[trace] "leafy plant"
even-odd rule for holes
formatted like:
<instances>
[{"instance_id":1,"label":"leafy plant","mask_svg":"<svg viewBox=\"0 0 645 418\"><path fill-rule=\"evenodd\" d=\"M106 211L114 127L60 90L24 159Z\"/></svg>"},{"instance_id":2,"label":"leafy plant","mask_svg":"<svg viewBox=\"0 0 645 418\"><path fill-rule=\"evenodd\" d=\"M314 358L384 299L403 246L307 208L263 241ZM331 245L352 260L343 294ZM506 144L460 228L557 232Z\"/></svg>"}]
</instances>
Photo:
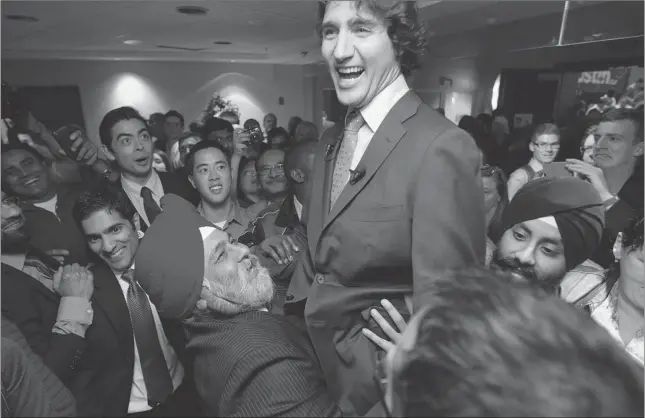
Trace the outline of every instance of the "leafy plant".
<instances>
[{"instance_id":1,"label":"leafy plant","mask_svg":"<svg viewBox=\"0 0 645 418\"><path fill-rule=\"evenodd\" d=\"M239 118L240 114L239 109L237 105L228 100L226 100L220 96L220 94L216 92L213 96L209 101L206 107L203 112L201 122L203 124L208 120L220 114L225 111L230 111L235 113Z\"/></svg>"}]
</instances>

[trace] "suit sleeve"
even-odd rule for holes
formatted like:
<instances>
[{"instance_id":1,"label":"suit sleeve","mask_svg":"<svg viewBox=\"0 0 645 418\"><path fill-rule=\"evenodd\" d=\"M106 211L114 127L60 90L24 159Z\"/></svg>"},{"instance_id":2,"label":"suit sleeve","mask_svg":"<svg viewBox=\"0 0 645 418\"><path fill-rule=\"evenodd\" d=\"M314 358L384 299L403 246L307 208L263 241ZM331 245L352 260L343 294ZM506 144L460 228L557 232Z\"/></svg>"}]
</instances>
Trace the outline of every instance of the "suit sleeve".
<instances>
[{"instance_id":1,"label":"suit sleeve","mask_svg":"<svg viewBox=\"0 0 645 418\"><path fill-rule=\"evenodd\" d=\"M276 354L275 348L268 347L260 350L256 350L241 358L227 378L227 382L221 402L221 411L229 416L271 416L298 417L308 416L331 417L340 416L340 410L328 394L324 382L311 359L298 355Z\"/></svg>"},{"instance_id":2,"label":"suit sleeve","mask_svg":"<svg viewBox=\"0 0 645 418\"><path fill-rule=\"evenodd\" d=\"M421 293L426 285L436 273L448 269L462 268L470 265L483 264L486 250L486 235L483 192L480 170L481 164L480 155L473 140L463 130L451 129L438 136L428 147L416 182L413 208L412 231L412 255L414 290L415 297Z\"/></svg>"},{"instance_id":3,"label":"suit sleeve","mask_svg":"<svg viewBox=\"0 0 645 418\"><path fill-rule=\"evenodd\" d=\"M20 285L21 290L14 292L4 291L2 299L2 313L9 319L14 322L25 337L33 351L42 357L44 362L61 381L66 384L73 378L75 371L75 364L85 351L87 347L87 343L85 339L75 334L69 334L63 335L52 332L52 326L45 326L38 312L37 303L31 296L32 291Z\"/></svg>"}]
</instances>

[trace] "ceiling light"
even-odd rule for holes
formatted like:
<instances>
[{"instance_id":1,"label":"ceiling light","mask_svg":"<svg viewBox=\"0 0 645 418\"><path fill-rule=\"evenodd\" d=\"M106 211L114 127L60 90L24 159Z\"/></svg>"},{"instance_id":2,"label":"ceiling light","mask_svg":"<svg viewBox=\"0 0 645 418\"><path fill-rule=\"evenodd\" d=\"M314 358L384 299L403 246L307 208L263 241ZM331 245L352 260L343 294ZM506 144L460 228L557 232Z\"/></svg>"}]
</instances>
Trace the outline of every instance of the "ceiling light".
<instances>
[{"instance_id":1,"label":"ceiling light","mask_svg":"<svg viewBox=\"0 0 645 418\"><path fill-rule=\"evenodd\" d=\"M123 43L127 45L139 45L143 42L140 40L124 40Z\"/></svg>"},{"instance_id":2,"label":"ceiling light","mask_svg":"<svg viewBox=\"0 0 645 418\"><path fill-rule=\"evenodd\" d=\"M206 15L209 9L203 7L195 6L180 6L176 8L177 12L182 14L189 15Z\"/></svg>"},{"instance_id":3,"label":"ceiling light","mask_svg":"<svg viewBox=\"0 0 645 418\"><path fill-rule=\"evenodd\" d=\"M260 22L253 20L249 20L247 23L250 25L259 25L260 23Z\"/></svg>"},{"instance_id":4,"label":"ceiling light","mask_svg":"<svg viewBox=\"0 0 645 418\"><path fill-rule=\"evenodd\" d=\"M230 45L233 43L229 41L215 41L214 44L219 45Z\"/></svg>"},{"instance_id":5,"label":"ceiling light","mask_svg":"<svg viewBox=\"0 0 645 418\"><path fill-rule=\"evenodd\" d=\"M32 16L17 14L8 14L3 16L9 20L19 21L28 22L37 22L40 20L37 18Z\"/></svg>"}]
</instances>

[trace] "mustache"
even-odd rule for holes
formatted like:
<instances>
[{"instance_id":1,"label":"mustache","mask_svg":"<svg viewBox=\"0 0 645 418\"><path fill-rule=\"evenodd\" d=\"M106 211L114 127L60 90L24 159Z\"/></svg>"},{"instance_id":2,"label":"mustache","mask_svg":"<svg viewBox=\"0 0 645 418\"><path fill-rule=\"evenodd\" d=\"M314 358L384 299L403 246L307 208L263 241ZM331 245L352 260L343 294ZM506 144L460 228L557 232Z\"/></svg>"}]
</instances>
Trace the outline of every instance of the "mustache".
<instances>
[{"instance_id":1,"label":"mustache","mask_svg":"<svg viewBox=\"0 0 645 418\"><path fill-rule=\"evenodd\" d=\"M523 263L516 258L508 257L503 257L499 252L495 252L492 262L496 268L504 271L517 273L523 277L528 281L532 283L539 283L539 281L536 270L533 266Z\"/></svg>"},{"instance_id":2,"label":"mustache","mask_svg":"<svg viewBox=\"0 0 645 418\"><path fill-rule=\"evenodd\" d=\"M20 224L24 223L25 219L24 216L17 215L19 216L14 216L6 219L4 220L2 229L6 229L7 227L11 227L15 225L16 224Z\"/></svg>"}]
</instances>

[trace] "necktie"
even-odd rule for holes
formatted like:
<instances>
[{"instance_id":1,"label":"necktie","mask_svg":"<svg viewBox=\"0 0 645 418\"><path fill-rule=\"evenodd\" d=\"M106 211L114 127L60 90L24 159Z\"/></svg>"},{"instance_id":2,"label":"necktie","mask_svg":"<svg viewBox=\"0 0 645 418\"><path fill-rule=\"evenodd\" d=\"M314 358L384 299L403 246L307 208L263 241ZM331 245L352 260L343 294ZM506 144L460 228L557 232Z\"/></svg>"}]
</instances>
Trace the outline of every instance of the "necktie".
<instances>
[{"instance_id":1,"label":"necktie","mask_svg":"<svg viewBox=\"0 0 645 418\"><path fill-rule=\"evenodd\" d=\"M134 278L134 270L130 269L122 275L122 279L127 281L129 285L126 297L136 344L138 349L142 371L147 391L149 405L153 407L164 402L173 391L173 384L161 346L150 304L147 295Z\"/></svg>"},{"instance_id":2,"label":"necktie","mask_svg":"<svg viewBox=\"0 0 645 418\"><path fill-rule=\"evenodd\" d=\"M141 196L143 199L144 208L146 215L148 219L149 225L153 222L157 215L159 215L162 211L161 209L154 199L152 195L152 191L147 187L142 187L141 192Z\"/></svg>"},{"instance_id":3,"label":"necktie","mask_svg":"<svg viewBox=\"0 0 645 418\"><path fill-rule=\"evenodd\" d=\"M336 160L333 176L331 192L331 202L330 209L334 205L349 179L351 165L354 153L358 140L358 132L365 122L362 116L358 110L354 110L347 115L346 124L340 149L338 154Z\"/></svg>"}]
</instances>

